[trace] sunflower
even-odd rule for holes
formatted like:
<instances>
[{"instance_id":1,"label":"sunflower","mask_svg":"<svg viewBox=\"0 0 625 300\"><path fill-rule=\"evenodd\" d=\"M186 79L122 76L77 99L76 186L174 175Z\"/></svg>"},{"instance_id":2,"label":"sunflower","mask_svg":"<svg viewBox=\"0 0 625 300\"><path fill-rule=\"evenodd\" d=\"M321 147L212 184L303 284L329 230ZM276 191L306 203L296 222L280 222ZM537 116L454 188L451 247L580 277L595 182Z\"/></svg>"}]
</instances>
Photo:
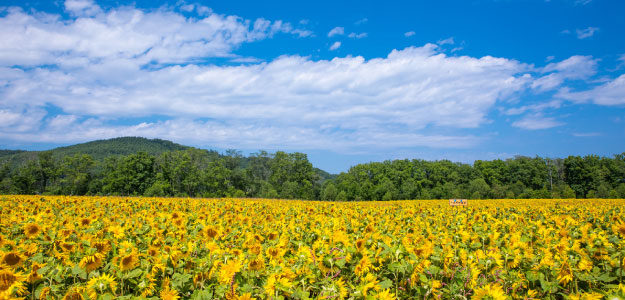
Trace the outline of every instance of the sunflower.
<instances>
[{"instance_id":1,"label":"sunflower","mask_svg":"<svg viewBox=\"0 0 625 300\"><path fill-rule=\"evenodd\" d=\"M87 292L90 299L97 299L97 294L98 292L102 293L107 290L109 290L113 293L115 293L117 284L112 276L105 273L97 277L94 277L88 281L87 286Z\"/></svg>"},{"instance_id":2,"label":"sunflower","mask_svg":"<svg viewBox=\"0 0 625 300\"><path fill-rule=\"evenodd\" d=\"M84 227L85 227L91 224L91 219L87 218L82 218L80 221L80 225Z\"/></svg>"},{"instance_id":3,"label":"sunflower","mask_svg":"<svg viewBox=\"0 0 625 300\"><path fill-rule=\"evenodd\" d=\"M219 234L218 230L215 228L211 226L210 226L206 228L205 231L206 236L210 238L211 239L215 239Z\"/></svg>"},{"instance_id":4,"label":"sunflower","mask_svg":"<svg viewBox=\"0 0 625 300\"><path fill-rule=\"evenodd\" d=\"M278 233L274 231L275 232L272 232L267 235L267 239L270 240L274 240L278 238L279 234L280 233Z\"/></svg>"},{"instance_id":5,"label":"sunflower","mask_svg":"<svg viewBox=\"0 0 625 300\"><path fill-rule=\"evenodd\" d=\"M356 266L354 270L354 273L359 276L361 276L369 271L372 266L371 262L370 261L366 255L364 256L363 256Z\"/></svg>"},{"instance_id":6,"label":"sunflower","mask_svg":"<svg viewBox=\"0 0 625 300\"><path fill-rule=\"evenodd\" d=\"M134 253L130 253L130 254L123 256L120 260L120 266L119 266L122 271L126 271L134 269L138 264L139 260L138 256Z\"/></svg>"},{"instance_id":7,"label":"sunflower","mask_svg":"<svg viewBox=\"0 0 625 300\"><path fill-rule=\"evenodd\" d=\"M390 292L390 290L388 289L386 289L376 295L375 298L375 299L384 300L392 300L397 299L397 298L394 293Z\"/></svg>"},{"instance_id":8,"label":"sunflower","mask_svg":"<svg viewBox=\"0 0 625 300\"><path fill-rule=\"evenodd\" d=\"M68 252L72 252L74 250L75 246L75 244L70 242L62 242L60 245L63 250L63 251Z\"/></svg>"},{"instance_id":9,"label":"sunflower","mask_svg":"<svg viewBox=\"0 0 625 300\"><path fill-rule=\"evenodd\" d=\"M489 284L482 287L478 288L475 289L473 299L478 299L476 300L485 299L503 300L507 299L507 298L502 288L499 284Z\"/></svg>"},{"instance_id":10,"label":"sunflower","mask_svg":"<svg viewBox=\"0 0 625 300\"><path fill-rule=\"evenodd\" d=\"M148 250L147 251L148 256L152 257L156 257L158 255L159 249L159 248L154 246L150 246Z\"/></svg>"},{"instance_id":11,"label":"sunflower","mask_svg":"<svg viewBox=\"0 0 625 300\"><path fill-rule=\"evenodd\" d=\"M97 252L106 255L111 249L110 241L96 241L91 243L91 247L96 249Z\"/></svg>"},{"instance_id":12,"label":"sunflower","mask_svg":"<svg viewBox=\"0 0 625 300\"><path fill-rule=\"evenodd\" d=\"M10 299L14 295L21 296L26 292L26 288L24 284L24 277L20 272L15 273L7 269L3 269L5 270L0 270L0 299Z\"/></svg>"},{"instance_id":13,"label":"sunflower","mask_svg":"<svg viewBox=\"0 0 625 300\"><path fill-rule=\"evenodd\" d=\"M64 296L62 299L63 300L84 300L84 298L80 292L76 289L70 289Z\"/></svg>"},{"instance_id":14,"label":"sunflower","mask_svg":"<svg viewBox=\"0 0 625 300\"><path fill-rule=\"evenodd\" d=\"M249 247L250 254L251 253L252 253L256 255L260 254L262 248L260 244L255 244Z\"/></svg>"},{"instance_id":15,"label":"sunflower","mask_svg":"<svg viewBox=\"0 0 625 300\"><path fill-rule=\"evenodd\" d=\"M612 226L613 231L618 234L622 236L623 237L625 237L625 222L619 221L619 222Z\"/></svg>"},{"instance_id":16,"label":"sunflower","mask_svg":"<svg viewBox=\"0 0 625 300\"><path fill-rule=\"evenodd\" d=\"M51 288L47 286L41 290L41 291L39 295L39 299L42 300L43 300L47 299L51 292Z\"/></svg>"},{"instance_id":17,"label":"sunflower","mask_svg":"<svg viewBox=\"0 0 625 300\"><path fill-rule=\"evenodd\" d=\"M558 274L557 279L560 283L565 285L571 281L573 280L573 273L570 266L567 263L563 265L562 266Z\"/></svg>"},{"instance_id":18,"label":"sunflower","mask_svg":"<svg viewBox=\"0 0 625 300\"><path fill-rule=\"evenodd\" d=\"M88 273L100 267L103 263L103 261L104 255L98 252L95 253L91 255L84 256L79 263L80 267L85 268L87 272Z\"/></svg>"},{"instance_id":19,"label":"sunflower","mask_svg":"<svg viewBox=\"0 0 625 300\"><path fill-rule=\"evenodd\" d=\"M29 223L24 226L24 234L30 239L34 238L38 236L42 230L40 226L38 224L34 223Z\"/></svg>"},{"instance_id":20,"label":"sunflower","mask_svg":"<svg viewBox=\"0 0 625 300\"><path fill-rule=\"evenodd\" d=\"M268 248L266 252L266 253L271 259L275 259L279 257L281 253L280 249L278 248Z\"/></svg>"},{"instance_id":21,"label":"sunflower","mask_svg":"<svg viewBox=\"0 0 625 300\"><path fill-rule=\"evenodd\" d=\"M363 239L360 239L356 240L356 247L359 252L363 251L365 248L365 240Z\"/></svg>"},{"instance_id":22,"label":"sunflower","mask_svg":"<svg viewBox=\"0 0 625 300\"><path fill-rule=\"evenodd\" d=\"M251 271L252 270L256 271L264 269L265 267L264 261L262 257L257 257L249 262L248 267Z\"/></svg>"},{"instance_id":23,"label":"sunflower","mask_svg":"<svg viewBox=\"0 0 625 300\"><path fill-rule=\"evenodd\" d=\"M28 275L27 280L29 283L33 283L42 278L42 277L37 271L46 265L44 264L40 264L36 262L34 262L31 267L31 273Z\"/></svg>"},{"instance_id":24,"label":"sunflower","mask_svg":"<svg viewBox=\"0 0 625 300\"><path fill-rule=\"evenodd\" d=\"M162 300L176 300L180 298L178 295L178 292L175 290L171 290L168 288L161 290L160 296Z\"/></svg>"},{"instance_id":25,"label":"sunflower","mask_svg":"<svg viewBox=\"0 0 625 300\"><path fill-rule=\"evenodd\" d=\"M233 279L235 275L241 268L241 263L238 261L233 259L229 261L226 264L221 267L219 275L219 282L223 284L230 284Z\"/></svg>"},{"instance_id":26,"label":"sunflower","mask_svg":"<svg viewBox=\"0 0 625 300\"><path fill-rule=\"evenodd\" d=\"M8 252L3 255L2 256L2 260L1 258L0 263L12 268L16 268L21 265L24 259L21 257L19 253L12 251L13 252Z\"/></svg>"},{"instance_id":27,"label":"sunflower","mask_svg":"<svg viewBox=\"0 0 625 300\"><path fill-rule=\"evenodd\" d=\"M245 293L241 295L237 297L236 296L236 300L254 300L257 298L253 298L250 293Z\"/></svg>"},{"instance_id":28,"label":"sunflower","mask_svg":"<svg viewBox=\"0 0 625 300\"><path fill-rule=\"evenodd\" d=\"M371 289L379 289L379 284L378 286L379 281L377 280L376 276L370 273L367 273L365 277L363 278L362 283L363 283L361 291L362 295L366 297L367 296L367 292Z\"/></svg>"}]
</instances>

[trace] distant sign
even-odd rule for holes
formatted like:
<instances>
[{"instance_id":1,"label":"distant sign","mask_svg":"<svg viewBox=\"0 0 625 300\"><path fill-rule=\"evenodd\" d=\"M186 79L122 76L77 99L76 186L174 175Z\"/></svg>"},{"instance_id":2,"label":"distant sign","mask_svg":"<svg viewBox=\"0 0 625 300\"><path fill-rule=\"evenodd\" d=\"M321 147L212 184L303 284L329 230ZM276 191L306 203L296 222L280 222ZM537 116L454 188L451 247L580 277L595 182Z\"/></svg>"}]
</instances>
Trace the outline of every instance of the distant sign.
<instances>
[{"instance_id":1,"label":"distant sign","mask_svg":"<svg viewBox=\"0 0 625 300\"><path fill-rule=\"evenodd\" d=\"M450 206L466 206L467 204L467 199L449 199L449 202Z\"/></svg>"}]
</instances>

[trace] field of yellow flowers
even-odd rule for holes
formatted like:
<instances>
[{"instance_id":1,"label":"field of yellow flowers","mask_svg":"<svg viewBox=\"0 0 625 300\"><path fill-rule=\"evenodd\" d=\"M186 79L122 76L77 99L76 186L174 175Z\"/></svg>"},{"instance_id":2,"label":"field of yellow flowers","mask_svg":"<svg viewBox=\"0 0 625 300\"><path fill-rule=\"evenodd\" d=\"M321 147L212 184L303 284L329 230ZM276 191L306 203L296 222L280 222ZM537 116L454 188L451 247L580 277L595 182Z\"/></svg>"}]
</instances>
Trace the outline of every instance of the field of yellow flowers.
<instances>
[{"instance_id":1,"label":"field of yellow flowers","mask_svg":"<svg viewBox=\"0 0 625 300\"><path fill-rule=\"evenodd\" d=\"M340 203L255 199L218 199L31 196L0 196L0 299L134 299L138 298L171 299L527 299L625 299L622 271L625 255L625 200L470 200L468 207L450 207L447 201L409 201Z\"/></svg>"}]
</instances>

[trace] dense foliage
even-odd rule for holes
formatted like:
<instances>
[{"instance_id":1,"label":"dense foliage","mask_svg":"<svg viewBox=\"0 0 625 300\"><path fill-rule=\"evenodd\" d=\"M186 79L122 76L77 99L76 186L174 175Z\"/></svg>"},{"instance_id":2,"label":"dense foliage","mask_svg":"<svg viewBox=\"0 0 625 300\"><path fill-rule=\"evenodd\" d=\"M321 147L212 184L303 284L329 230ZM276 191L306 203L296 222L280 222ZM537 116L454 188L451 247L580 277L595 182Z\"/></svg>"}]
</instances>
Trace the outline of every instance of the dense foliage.
<instances>
[{"instance_id":1,"label":"dense foliage","mask_svg":"<svg viewBox=\"0 0 625 300\"><path fill-rule=\"evenodd\" d=\"M220 155L210 151L195 149L168 151L156 156L143 152L122 156L111 156L102 161L94 160L89 154L79 154L64 157L57 161L50 152L41 152L36 159L29 161L21 167L11 169L6 165L0 169L0 193L16 194L107 195L185 196L196 197L256 197L314 199L319 195L320 181L323 173L315 171L305 154L277 152L271 155L263 151L244 159L239 152L230 151L225 155Z\"/></svg>"},{"instance_id":2,"label":"dense foliage","mask_svg":"<svg viewBox=\"0 0 625 300\"><path fill-rule=\"evenodd\" d=\"M621 200L487 200L469 201L469 207L451 207L441 200L372 202L329 202L235 199L146 198L42 196L0 196L0 299L162 299L497 299L624 299L623 262L625 255L625 205ZM144 163L148 156L132 157L134 163Z\"/></svg>"},{"instance_id":3,"label":"dense foliage","mask_svg":"<svg viewBox=\"0 0 625 300\"><path fill-rule=\"evenodd\" d=\"M424 199L468 198L473 199L532 198L625 198L625 152L610 158L593 155L583 156L570 156L564 159L554 159L537 157L533 158L520 156L506 160L476 161L471 165L447 161L399 160L361 164L353 167L346 173L340 174L336 180L325 182L321 195L321 199L358 200Z\"/></svg>"},{"instance_id":4,"label":"dense foliage","mask_svg":"<svg viewBox=\"0 0 625 300\"><path fill-rule=\"evenodd\" d=\"M0 193L9 194L115 195L177 196L206 197L246 197L337 200L382 200L467 198L471 199L532 198L625 198L625 152L611 158L592 155L582 157L572 156L562 159L520 156L505 160L475 161L472 165L447 161L401 160L367 163L354 166L349 171L335 176L313 167L305 154L278 152L270 154L262 151L246 157L233 149L224 153L187 147L166 141L137 138L121 138L105 141L99 141L41 152L6 152L0 158Z\"/></svg>"}]
</instances>

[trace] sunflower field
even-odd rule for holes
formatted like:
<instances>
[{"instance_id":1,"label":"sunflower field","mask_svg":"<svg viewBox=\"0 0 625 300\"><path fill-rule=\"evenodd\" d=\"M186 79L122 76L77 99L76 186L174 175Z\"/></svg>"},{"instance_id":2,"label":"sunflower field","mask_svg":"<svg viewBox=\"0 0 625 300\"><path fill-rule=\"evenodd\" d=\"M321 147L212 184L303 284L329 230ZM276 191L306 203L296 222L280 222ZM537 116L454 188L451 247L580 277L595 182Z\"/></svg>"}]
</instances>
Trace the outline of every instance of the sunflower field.
<instances>
[{"instance_id":1,"label":"sunflower field","mask_svg":"<svg viewBox=\"0 0 625 300\"><path fill-rule=\"evenodd\" d=\"M622 269L625 262L625 201L616 199L562 200L474 200L465 207L450 207L446 201L332 202L256 199L127 198L120 197L0 196L0 299L374 299L625 299Z\"/></svg>"}]
</instances>

